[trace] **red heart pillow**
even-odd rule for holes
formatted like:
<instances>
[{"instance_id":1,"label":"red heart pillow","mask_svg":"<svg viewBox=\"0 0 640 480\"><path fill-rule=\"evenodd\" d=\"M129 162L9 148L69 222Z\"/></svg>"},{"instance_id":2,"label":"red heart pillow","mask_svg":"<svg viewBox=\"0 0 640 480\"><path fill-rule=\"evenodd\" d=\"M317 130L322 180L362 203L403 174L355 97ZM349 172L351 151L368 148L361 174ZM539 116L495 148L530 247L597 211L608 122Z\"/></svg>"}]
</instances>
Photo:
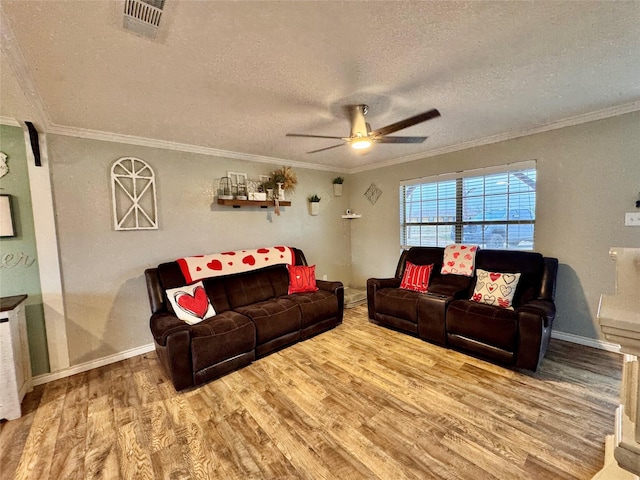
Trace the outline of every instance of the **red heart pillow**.
<instances>
[{"instance_id":1,"label":"red heart pillow","mask_svg":"<svg viewBox=\"0 0 640 480\"><path fill-rule=\"evenodd\" d=\"M200 281L193 284L181 287L166 290L167 297L177 317L191 325L196 324L208 318L215 316L216 312L209 299L204 288L203 282Z\"/></svg>"}]
</instances>

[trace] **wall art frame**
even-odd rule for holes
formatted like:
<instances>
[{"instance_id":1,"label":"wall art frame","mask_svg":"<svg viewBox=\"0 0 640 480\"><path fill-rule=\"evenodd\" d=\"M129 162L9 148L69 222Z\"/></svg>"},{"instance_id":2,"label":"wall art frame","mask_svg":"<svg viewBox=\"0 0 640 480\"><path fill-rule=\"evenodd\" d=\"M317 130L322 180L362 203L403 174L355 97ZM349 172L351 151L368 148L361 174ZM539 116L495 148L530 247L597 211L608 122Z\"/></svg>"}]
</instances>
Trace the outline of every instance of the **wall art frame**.
<instances>
[{"instance_id":1,"label":"wall art frame","mask_svg":"<svg viewBox=\"0 0 640 480\"><path fill-rule=\"evenodd\" d=\"M119 231L144 230L158 230L158 217L155 178L155 174L151 166L144 161L134 157L124 157L115 161L111 169L111 180L114 230Z\"/></svg>"},{"instance_id":2,"label":"wall art frame","mask_svg":"<svg viewBox=\"0 0 640 480\"><path fill-rule=\"evenodd\" d=\"M5 194L0 194L0 237L13 237L17 236L13 216L11 195Z\"/></svg>"},{"instance_id":3,"label":"wall art frame","mask_svg":"<svg viewBox=\"0 0 640 480\"><path fill-rule=\"evenodd\" d=\"M377 187L374 183L372 183L364 194L365 197L370 201L372 205L374 205L382 194L383 193L381 189Z\"/></svg>"}]
</instances>

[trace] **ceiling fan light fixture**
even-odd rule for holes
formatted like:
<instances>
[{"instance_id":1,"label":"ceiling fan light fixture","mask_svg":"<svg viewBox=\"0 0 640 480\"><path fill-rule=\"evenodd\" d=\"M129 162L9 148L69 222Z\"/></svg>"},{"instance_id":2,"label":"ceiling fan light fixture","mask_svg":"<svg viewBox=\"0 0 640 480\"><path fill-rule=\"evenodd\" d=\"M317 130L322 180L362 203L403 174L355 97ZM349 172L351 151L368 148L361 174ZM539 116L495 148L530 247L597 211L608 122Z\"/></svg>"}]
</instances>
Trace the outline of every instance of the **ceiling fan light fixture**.
<instances>
[{"instance_id":1,"label":"ceiling fan light fixture","mask_svg":"<svg viewBox=\"0 0 640 480\"><path fill-rule=\"evenodd\" d=\"M370 147L372 143L369 139L364 138L353 141L351 144L352 148L357 149L364 149Z\"/></svg>"},{"instance_id":2,"label":"ceiling fan light fixture","mask_svg":"<svg viewBox=\"0 0 640 480\"><path fill-rule=\"evenodd\" d=\"M358 137L352 138L350 143L353 149L358 149L358 150L367 148L371 146L372 142L368 137L364 136L359 132L358 131L357 136Z\"/></svg>"}]
</instances>

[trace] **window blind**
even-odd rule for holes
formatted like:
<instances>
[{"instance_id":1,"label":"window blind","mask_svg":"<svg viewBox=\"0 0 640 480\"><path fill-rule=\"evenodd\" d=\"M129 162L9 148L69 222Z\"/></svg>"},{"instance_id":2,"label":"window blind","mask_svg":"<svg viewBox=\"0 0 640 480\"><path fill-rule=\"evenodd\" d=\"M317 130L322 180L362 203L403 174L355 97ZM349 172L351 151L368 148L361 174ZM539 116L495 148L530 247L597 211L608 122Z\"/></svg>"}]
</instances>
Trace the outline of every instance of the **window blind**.
<instances>
[{"instance_id":1,"label":"window blind","mask_svg":"<svg viewBox=\"0 0 640 480\"><path fill-rule=\"evenodd\" d=\"M402 181L400 187L400 241L403 248L410 246L442 246L452 243L469 243L478 244L485 248L509 248L527 250L533 250L535 219L536 185L536 161L527 161L498 166Z\"/></svg>"}]
</instances>

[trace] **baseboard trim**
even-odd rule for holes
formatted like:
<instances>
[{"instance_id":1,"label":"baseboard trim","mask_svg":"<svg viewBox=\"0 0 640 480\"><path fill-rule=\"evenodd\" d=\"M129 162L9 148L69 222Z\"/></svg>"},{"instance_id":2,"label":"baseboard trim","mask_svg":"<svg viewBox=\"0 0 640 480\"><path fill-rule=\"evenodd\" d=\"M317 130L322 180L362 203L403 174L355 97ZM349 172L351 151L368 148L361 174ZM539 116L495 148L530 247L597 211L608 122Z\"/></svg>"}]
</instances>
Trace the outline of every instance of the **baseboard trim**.
<instances>
[{"instance_id":1,"label":"baseboard trim","mask_svg":"<svg viewBox=\"0 0 640 480\"><path fill-rule=\"evenodd\" d=\"M47 383L97 368L153 351L156 346L152 343L114 354L95 360L72 366L55 372L39 375L33 378L32 384L35 386Z\"/></svg>"},{"instance_id":2,"label":"baseboard trim","mask_svg":"<svg viewBox=\"0 0 640 480\"><path fill-rule=\"evenodd\" d=\"M552 338L586 346L611 352L620 353L620 345L595 339L557 331L552 331L551 336Z\"/></svg>"},{"instance_id":3,"label":"baseboard trim","mask_svg":"<svg viewBox=\"0 0 640 480\"><path fill-rule=\"evenodd\" d=\"M33 378L33 386L40 385L64 378L133 357L147 353L154 350L155 346L151 343L102 358L70 367L56 372L39 375ZM551 337L556 339L578 344L616 353L620 353L620 346L612 343L557 331L552 331Z\"/></svg>"}]
</instances>

